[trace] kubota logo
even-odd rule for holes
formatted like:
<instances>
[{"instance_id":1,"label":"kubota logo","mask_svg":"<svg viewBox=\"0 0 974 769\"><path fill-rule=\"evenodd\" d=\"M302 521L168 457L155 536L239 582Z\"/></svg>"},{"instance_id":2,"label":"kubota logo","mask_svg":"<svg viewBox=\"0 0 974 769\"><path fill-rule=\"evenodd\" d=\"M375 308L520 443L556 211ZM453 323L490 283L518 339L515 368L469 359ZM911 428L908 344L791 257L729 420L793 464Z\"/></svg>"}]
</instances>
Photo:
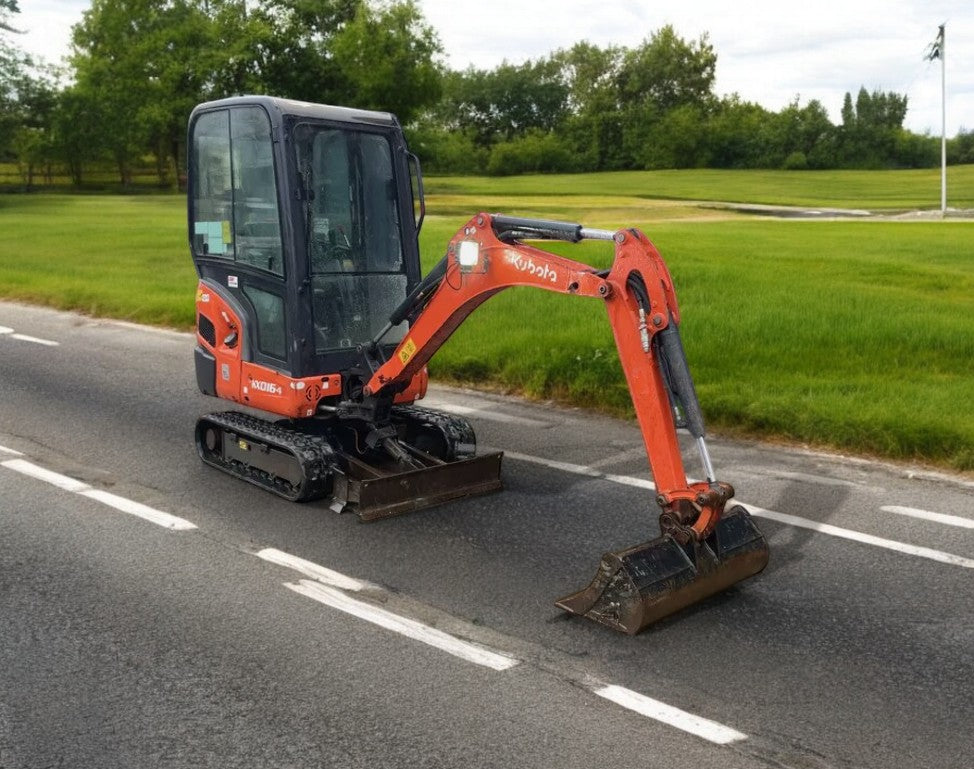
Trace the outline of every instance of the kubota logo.
<instances>
[{"instance_id":1,"label":"kubota logo","mask_svg":"<svg viewBox=\"0 0 974 769\"><path fill-rule=\"evenodd\" d=\"M260 380L252 380L251 385L255 390L275 395L282 395L283 391L282 387L278 385Z\"/></svg>"},{"instance_id":2,"label":"kubota logo","mask_svg":"<svg viewBox=\"0 0 974 769\"><path fill-rule=\"evenodd\" d=\"M507 256L509 263L519 271L526 272L542 280L546 280L553 283L557 282L557 272L545 264L537 265L530 258L526 259L520 254Z\"/></svg>"}]
</instances>

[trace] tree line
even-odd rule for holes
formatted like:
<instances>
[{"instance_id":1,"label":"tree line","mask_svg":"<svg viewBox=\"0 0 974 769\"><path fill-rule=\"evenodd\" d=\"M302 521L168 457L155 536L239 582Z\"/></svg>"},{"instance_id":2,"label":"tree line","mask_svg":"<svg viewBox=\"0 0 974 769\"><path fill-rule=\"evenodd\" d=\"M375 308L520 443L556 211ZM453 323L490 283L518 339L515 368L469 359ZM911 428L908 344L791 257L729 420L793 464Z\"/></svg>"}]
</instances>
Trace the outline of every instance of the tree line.
<instances>
[{"instance_id":1,"label":"tree line","mask_svg":"<svg viewBox=\"0 0 974 769\"><path fill-rule=\"evenodd\" d=\"M821 103L795 100L779 112L714 91L717 55L706 36L687 41L666 25L632 48L581 43L520 64L453 72L443 65L440 40L413 0L94 0L72 32L72 50L64 69L33 60L16 46L17 0L0 0L0 162L15 163L28 188L63 172L80 187L93 169L111 167L121 186L131 186L136 170L152 166L159 186L179 184L185 167L185 130L188 114L196 103L235 94L268 93L301 100L385 110L397 113L426 169L436 172L499 174L700 167L733 168L865 168L934 166L939 162L939 140L903 129L907 96L883 91L846 93L840 124L833 124ZM950 142L949 160L956 163L974 162L974 133L962 132Z\"/></svg>"}]
</instances>

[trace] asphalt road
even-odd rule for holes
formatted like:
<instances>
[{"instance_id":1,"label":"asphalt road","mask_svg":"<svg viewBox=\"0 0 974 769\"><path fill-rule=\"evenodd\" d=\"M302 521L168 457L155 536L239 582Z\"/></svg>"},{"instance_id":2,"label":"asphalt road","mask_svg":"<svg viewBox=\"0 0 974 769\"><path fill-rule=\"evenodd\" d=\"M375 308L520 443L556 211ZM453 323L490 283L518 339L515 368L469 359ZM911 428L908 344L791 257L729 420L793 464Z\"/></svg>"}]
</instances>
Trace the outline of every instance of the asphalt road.
<instances>
[{"instance_id":1,"label":"asphalt road","mask_svg":"<svg viewBox=\"0 0 974 769\"><path fill-rule=\"evenodd\" d=\"M974 764L974 484L963 478L765 445L710 441L718 476L733 483L769 538L773 557L766 572L632 639L557 610L552 601L588 583L602 552L641 542L657 532L652 492L637 486L649 477L635 426L574 411L436 387L427 403L470 417L483 447L505 449L504 492L368 525L318 505L292 505L201 465L191 444L195 418L222 405L195 392L191 337L0 302L0 769L55 767L739 767L960 769Z\"/></svg>"}]
</instances>

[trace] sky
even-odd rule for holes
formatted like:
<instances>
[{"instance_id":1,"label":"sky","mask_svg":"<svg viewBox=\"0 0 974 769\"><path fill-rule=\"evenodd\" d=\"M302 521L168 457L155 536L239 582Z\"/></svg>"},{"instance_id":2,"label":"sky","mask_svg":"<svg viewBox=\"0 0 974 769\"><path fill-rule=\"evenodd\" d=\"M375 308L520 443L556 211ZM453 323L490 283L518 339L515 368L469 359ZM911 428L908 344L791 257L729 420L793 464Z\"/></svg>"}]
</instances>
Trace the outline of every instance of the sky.
<instances>
[{"instance_id":1,"label":"sky","mask_svg":"<svg viewBox=\"0 0 974 769\"><path fill-rule=\"evenodd\" d=\"M776 112L798 98L801 106L816 98L838 124L844 93L858 94L859 89L891 91L908 96L907 129L941 135L941 62L923 59L941 24L946 23L946 101L948 137L962 129L974 131L974 0L750 0L744 4L720 0L464 0L417 0L426 20L438 31L446 63L453 69L492 68L505 61L515 64L539 57L582 40L598 45L636 46L665 24L671 24L679 36L693 42L706 33L717 55L715 92L720 96L734 94ZM68 52L71 26L78 22L91 0L19 0L21 13L12 17L12 25L27 32L15 38L21 48L56 64Z\"/></svg>"}]
</instances>

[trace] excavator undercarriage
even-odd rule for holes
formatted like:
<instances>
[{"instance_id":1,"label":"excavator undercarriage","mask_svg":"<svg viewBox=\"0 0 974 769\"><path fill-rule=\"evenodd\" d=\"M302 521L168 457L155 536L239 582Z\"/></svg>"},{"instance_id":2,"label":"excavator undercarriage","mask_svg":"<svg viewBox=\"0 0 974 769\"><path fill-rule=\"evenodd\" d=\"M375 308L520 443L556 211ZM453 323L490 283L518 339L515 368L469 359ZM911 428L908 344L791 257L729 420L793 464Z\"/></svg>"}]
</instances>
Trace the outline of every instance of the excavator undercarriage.
<instances>
[{"instance_id":1,"label":"excavator undercarriage","mask_svg":"<svg viewBox=\"0 0 974 769\"><path fill-rule=\"evenodd\" d=\"M502 452L477 455L474 431L466 419L410 405L392 408L387 435L378 442L369 439L375 427L361 420L318 419L267 421L238 411L207 414L197 421L196 438L198 453L204 462L293 502L327 498L332 511L353 512L363 521L371 521L428 507L462 497L488 493L501 488L500 471Z\"/></svg>"},{"instance_id":2,"label":"excavator undercarriage","mask_svg":"<svg viewBox=\"0 0 974 769\"><path fill-rule=\"evenodd\" d=\"M197 106L190 120L190 242L198 274L196 372L200 390L253 410L202 415L196 427L197 450L205 463L292 501L324 500L326 507L370 521L501 489L501 452L477 454L473 427L464 418L415 406L427 388L426 364L470 314L499 291L518 285L604 303L655 482L661 536L634 547L605 554L590 586L557 602L558 607L630 634L761 571L768 561L767 543L742 505L725 509L735 491L717 479L705 440L704 422L679 333L680 312L669 271L653 244L638 229L601 230L574 223L479 213L457 231L438 264L421 277L417 237L425 212L418 162L408 153L398 123L392 115L258 97L241 97ZM538 248L528 241L603 241L614 250L611 267L601 270ZM692 435L704 480L688 480L676 430Z\"/></svg>"}]
</instances>

